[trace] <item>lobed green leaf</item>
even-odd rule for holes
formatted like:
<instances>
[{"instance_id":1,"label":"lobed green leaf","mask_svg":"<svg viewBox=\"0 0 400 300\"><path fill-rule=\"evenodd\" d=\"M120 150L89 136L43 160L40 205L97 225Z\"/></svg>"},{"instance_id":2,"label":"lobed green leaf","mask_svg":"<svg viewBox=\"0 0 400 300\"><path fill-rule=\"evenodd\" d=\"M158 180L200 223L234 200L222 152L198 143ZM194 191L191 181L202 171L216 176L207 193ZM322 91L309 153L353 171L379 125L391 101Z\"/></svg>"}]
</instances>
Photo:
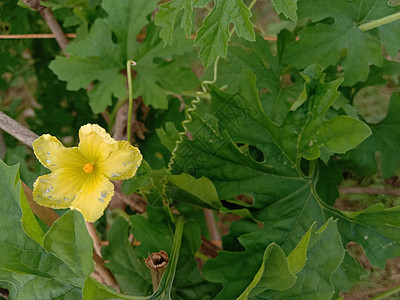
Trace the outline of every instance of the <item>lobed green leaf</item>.
<instances>
[{"instance_id":1,"label":"lobed green leaf","mask_svg":"<svg viewBox=\"0 0 400 300\"><path fill-rule=\"evenodd\" d=\"M314 24L299 31L300 39L288 46L284 56L284 62L301 69L313 63L319 64L326 68L332 65L340 64L344 71L344 86L351 86L360 81L364 81L368 78L370 64L381 66L383 62L382 49L382 42L387 43L392 54L399 45L400 39L388 34L389 28L394 28L396 22L383 26L379 29L383 32L380 42L372 32L363 32L357 26L373 19L378 19L397 12L400 8L389 7L387 3L376 0L365 3L360 0L350 2L343 0L332 2L326 0L310 1L301 1L297 2L299 19L311 19Z\"/></svg>"},{"instance_id":2,"label":"lobed green leaf","mask_svg":"<svg viewBox=\"0 0 400 300\"><path fill-rule=\"evenodd\" d=\"M158 11L155 18L155 24L162 27L160 32L160 36L164 41L165 44L172 44L172 37L175 26L176 19L179 13L182 9L184 10L183 15L181 22L181 26L184 30L187 37L190 37L192 25L192 21L191 17L193 12L193 0L171 0L171 1L158 5Z\"/></svg>"},{"instance_id":3,"label":"lobed green leaf","mask_svg":"<svg viewBox=\"0 0 400 300\"><path fill-rule=\"evenodd\" d=\"M195 43L195 45L201 47L199 55L205 67L207 67L213 63L220 56L224 57L227 52L228 42L230 37L229 28L231 21L234 25L238 36L250 40L254 40L255 36L253 28L253 25L250 20L251 16L251 12L243 2L243 0L237 0L233 1L227 0L217 0L211 13L204 19L202 27L197 32Z\"/></svg>"},{"instance_id":4,"label":"lobed green leaf","mask_svg":"<svg viewBox=\"0 0 400 300\"><path fill-rule=\"evenodd\" d=\"M297 0L272 0L275 10L278 14L282 13L285 17L295 22L297 22Z\"/></svg>"}]
</instances>

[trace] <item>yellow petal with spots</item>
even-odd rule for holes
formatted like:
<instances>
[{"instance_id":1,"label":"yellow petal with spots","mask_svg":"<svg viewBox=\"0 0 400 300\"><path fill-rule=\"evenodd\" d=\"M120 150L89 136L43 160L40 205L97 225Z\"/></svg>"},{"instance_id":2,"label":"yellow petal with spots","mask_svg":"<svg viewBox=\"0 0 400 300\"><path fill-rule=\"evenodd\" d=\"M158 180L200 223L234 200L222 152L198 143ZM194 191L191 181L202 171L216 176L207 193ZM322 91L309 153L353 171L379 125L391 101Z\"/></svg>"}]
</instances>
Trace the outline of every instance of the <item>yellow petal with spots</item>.
<instances>
[{"instance_id":1,"label":"yellow petal with spots","mask_svg":"<svg viewBox=\"0 0 400 300\"><path fill-rule=\"evenodd\" d=\"M82 213L87 223L88 222L94 222L101 217L105 209L108 205L114 193L114 186L107 178L100 174L96 173L92 174L88 175L86 180L77 194L75 199L71 202L70 208L78 210Z\"/></svg>"},{"instance_id":2,"label":"yellow petal with spots","mask_svg":"<svg viewBox=\"0 0 400 300\"><path fill-rule=\"evenodd\" d=\"M68 208L78 192L81 190L82 185L85 180L85 173L81 170L74 168L63 168L54 171L50 174L38 177L34 184L33 193L33 200L40 205L57 209Z\"/></svg>"},{"instance_id":3,"label":"yellow petal with spots","mask_svg":"<svg viewBox=\"0 0 400 300\"><path fill-rule=\"evenodd\" d=\"M109 157L105 160L97 164L99 171L103 172L106 177L111 180L125 180L133 177L142 161L142 156L138 148L132 146L129 142L125 141L118 141L118 150L111 153Z\"/></svg>"},{"instance_id":4,"label":"yellow petal with spots","mask_svg":"<svg viewBox=\"0 0 400 300\"><path fill-rule=\"evenodd\" d=\"M96 124L88 124L81 127L79 131L79 137L80 141L78 147L80 152L87 158L90 163L95 163L100 162L107 158L111 152L118 150L118 145L117 141L112 138L103 128Z\"/></svg>"},{"instance_id":5,"label":"yellow petal with spots","mask_svg":"<svg viewBox=\"0 0 400 300\"><path fill-rule=\"evenodd\" d=\"M69 167L79 167L84 165L86 160L82 154L79 151L77 147L69 148L64 147L60 141L56 138L48 134L44 134L37 139L33 142L34 153L39 160L44 166L52 171L58 169L68 166Z\"/></svg>"}]
</instances>

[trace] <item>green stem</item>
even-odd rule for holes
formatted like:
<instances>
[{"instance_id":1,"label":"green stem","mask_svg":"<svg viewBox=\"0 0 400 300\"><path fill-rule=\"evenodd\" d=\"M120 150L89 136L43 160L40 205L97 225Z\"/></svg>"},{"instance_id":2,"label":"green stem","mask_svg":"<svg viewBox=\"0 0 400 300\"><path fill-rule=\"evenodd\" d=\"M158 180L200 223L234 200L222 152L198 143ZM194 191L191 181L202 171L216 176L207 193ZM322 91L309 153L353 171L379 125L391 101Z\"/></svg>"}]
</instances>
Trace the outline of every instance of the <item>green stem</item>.
<instances>
[{"instance_id":1,"label":"green stem","mask_svg":"<svg viewBox=\"0 0 400 300\"><path fill-rule=\"evenodd\" d=\"M310 177L314 175L312 174L314 174L317 162L317 160L311 160L310 163L308 173L309 178Z\"/></svg>"},{"instance_id":2,"label":"green stem","mask_svg":"<svg viewBox=\"0 0 400 300\"><path fill-rule=\"evenodd\" d=\"M254 6L256 4L257 0L253 0L248 7L249 10L251 10Z\"/></svg>"},{"instance_id":3,"label":"green stem","mask_svg":"<svg viewBox=\"0 0 400 300\"><path fill-rule=\"evenodd\" d=\"M127 140L130 144L131 136L131 120L132 116L133 96L132 85L131 66L136 66L136 62L132 60L128 60L127 63L127 76L128 82L129 102L128 114L127 129Z\"/></svg>"},{"instance_id":4,"label":"green stem","mask_svg":"<svg viewBox=\"0 0 400 300\"><path fill-rule=\"evenodd\" d=\"M400 12L398 12L396 13L388 16L366 23L359 26L357 27L362 31L367 31L387 24L395 21L400 20Z\"/></svg>"},{"instance_id":5,"label":"green stem","mask_svg":"<svg viewBox=\"0 0 400 300\"><path fill-rule=\"evenodd\" d=\"M195 257L196 257L204 261L206 261L210 258L209 257L202 253L198 251L195 253Z\"/></svg>"},{"instance_id":6,"label":"green stem","mask_svg":"<svg viewBox=\"0 0 400 300\"><path fill-rule=\"evenodd\" d=\"M209 81L202 81L201 83L201 87L203 91L204 92L197 95L202 95L207 94L207 88L204 86L207 84L215 84L215 83L217 79L217 75L218 65L219 57L218 55L214 64L213 75L213 80Z\"/></svg>"},{"instance_id":7,"label":"green stem","mask_svg":"<svg viewBox=\"0 0 400 300\"><path fill-rule=\"evenodd\" d=\"M388 297L399 292L400 292L400 286L396 286L398 287L395 287L375 297L371 298L371 300L379 300L388 299Z\"/></svg>"}]
</instances>

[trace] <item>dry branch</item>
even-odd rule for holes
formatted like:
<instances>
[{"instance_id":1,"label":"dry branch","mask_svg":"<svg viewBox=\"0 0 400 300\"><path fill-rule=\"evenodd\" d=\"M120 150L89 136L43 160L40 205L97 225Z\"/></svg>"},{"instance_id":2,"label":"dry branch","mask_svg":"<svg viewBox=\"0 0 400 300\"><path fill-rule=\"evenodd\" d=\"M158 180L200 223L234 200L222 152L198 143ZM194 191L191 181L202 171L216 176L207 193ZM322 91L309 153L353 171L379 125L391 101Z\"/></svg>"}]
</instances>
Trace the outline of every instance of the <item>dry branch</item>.
<instances>
[{"instance_id":1,"label":"dry branch","mask_svg":"<svg viewBox=\"0 0 400 300\"><path fill-rule=\"evenodd\" d=\"M113 201L117 200L123 202L124 204L129 206L132 211L136 211L140 213L144 213L146 211L147 201L143 198L138 195L134 194L129 195L129 196L124 194L121 189L121 182L113 182L114 186L114 192Z\"/></svg>"},{"instance_id":2,"label":"dry branch","mask_svg":"<svg viewBox=\"0 0 400 300\"><path fill-rule=\"evenodd\" d=\"M213 211L209 209L204 209L204 213L207 226L208 230L210 234L211 241L217 248L221 249L221 247L222 245L220 236L218 230L215 220Z\"/></svg>"},{"instance_id":3,"label":"dry branch","mask_svg":"<svg viewBox=\"0 0 400 300\"><path fill-rule=\"evenodd\" d=\"M338 189L341 194L382 194L400 197L400 189L377 188L364 187L342 187Z\"/></svg>"},{"instance_id":4,"label":"dry branch","mask_svg":"<svg viewBox=\"0 0 400 300\"><path fill-rule=\"evenodd\" d=\"M51 10L47 7L43 6L40 4L40 0L22 0L27 6L33 9L38 11L40 13L54 35L56 40L58 43L63 52L65 52L65 50L68 44L68 40L65 35L57 20L55 18Z\"/></svg>"},{"instance_id":5,"label":"dry branch","mask_svg":"<svg viewBox=\"0 0 400 300\"><path fill-rule=\"evenodd\" d=\"M24 144L32 148L32 144L34 140L38 138L38 135L28 129L2 112L0 112L0 128L14 137Z\"/></svg>"}]
</instances>

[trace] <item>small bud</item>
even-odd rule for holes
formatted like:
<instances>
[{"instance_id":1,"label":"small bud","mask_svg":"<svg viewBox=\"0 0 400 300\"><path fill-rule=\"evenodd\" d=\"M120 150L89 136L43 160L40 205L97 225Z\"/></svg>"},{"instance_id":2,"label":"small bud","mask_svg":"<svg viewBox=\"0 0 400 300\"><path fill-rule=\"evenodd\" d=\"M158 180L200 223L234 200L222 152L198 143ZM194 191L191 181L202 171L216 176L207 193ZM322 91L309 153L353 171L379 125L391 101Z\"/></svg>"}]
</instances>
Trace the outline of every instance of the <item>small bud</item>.
<instances>
[{"instance_id":1,"label":"small bud","mask_svg":"<svg viewBox=\"0 0 400 300\"><path fill-rule=\"evenodd\" d=\"M169 260L167 252L163 250L162 250L157 253L155 253L149 254L148 258L145 261L146 266L151 270L151 274L153 287L153 291L157 290L163 274L168 264Z\"/></svg>"}]
</instances>

